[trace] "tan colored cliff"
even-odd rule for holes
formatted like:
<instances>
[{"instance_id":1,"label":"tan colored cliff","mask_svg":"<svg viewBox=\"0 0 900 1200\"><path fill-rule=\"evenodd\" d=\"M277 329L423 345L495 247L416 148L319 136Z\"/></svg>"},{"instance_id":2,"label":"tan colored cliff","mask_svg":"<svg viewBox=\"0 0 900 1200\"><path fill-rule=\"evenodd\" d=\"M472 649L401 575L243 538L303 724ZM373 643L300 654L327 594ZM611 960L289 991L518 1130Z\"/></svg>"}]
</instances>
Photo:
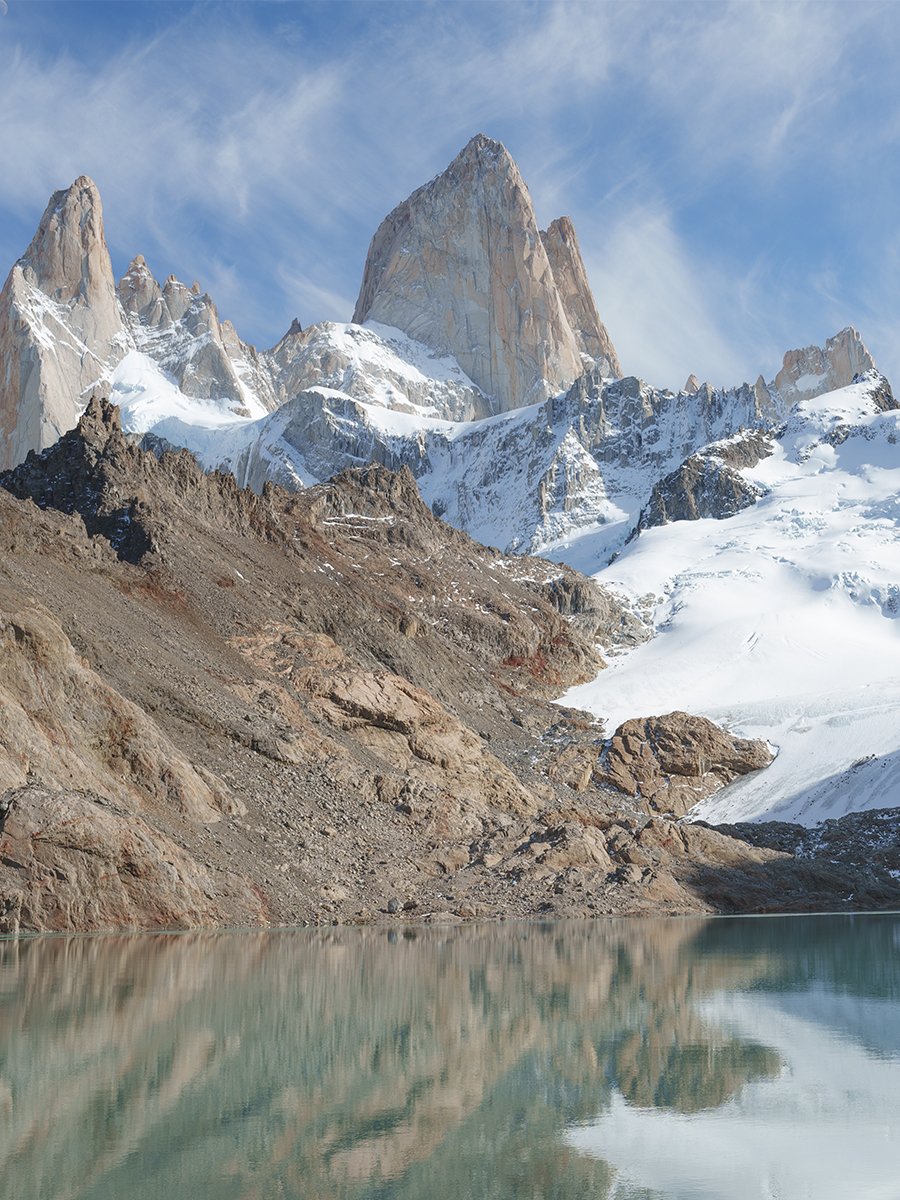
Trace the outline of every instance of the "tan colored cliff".
<instances>
[{"instance_id":1,"label":"tan colored cliff","mask_svg":"<svg viewBox=\"0 0 900 1200\"><path fill-rule=\"evenodd\" d=\"M620 377L622 372L616 352L608 332L600 319L587 276L574 227L570 217L564 216L553 221L546 231L541 231L541 238L550 263L566 316L581 351L596 360L606 360L610 375Z\"/></svg>"},{"instance_id":2,"label":"tan colored cliff","mask_svg":"<svg viewBox=\"0 0 900 1200\"><path fill-rule=\"evenodd\" d=\"M126 338L104 235L102 207L97 187L83 175L67 189L53 193L29 248L12 269L0 294L0 378L6 382L0 394L0 467L7 467L21 461L30 449L44 449L75 424L89 390L125 352Z\"/></svg>"},{"instance_id":3,"label":"tan colored cliff","mask_svg":"<svg viewBox=\"0 0 900 1200\"><path fill-rule=\"evenodd\" d=\"M579 332L575 332L538 227L529 193L515 162L502 144L477 134L441 175L417 190L386 217L372 239L353 321L372 321L395 327L441 354L453 355L474 383L493 398L497 411L506 411L538 401L569 386L583 370L582 346L600 344L601 336L587 299L583 266L554 233L551 239Z\"/></svg>"}]
</instances>

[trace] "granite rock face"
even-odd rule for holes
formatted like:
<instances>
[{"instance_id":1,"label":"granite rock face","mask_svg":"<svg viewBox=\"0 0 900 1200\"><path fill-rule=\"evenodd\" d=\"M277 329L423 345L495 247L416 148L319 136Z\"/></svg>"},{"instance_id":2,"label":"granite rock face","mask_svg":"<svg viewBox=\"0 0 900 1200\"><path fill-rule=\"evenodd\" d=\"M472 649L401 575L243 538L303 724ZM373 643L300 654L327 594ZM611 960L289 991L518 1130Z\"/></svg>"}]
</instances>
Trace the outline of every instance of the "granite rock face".
<instances>
[{"instance_id":1,"label":"granite rock face","mask_svg":"<svg viewBox=\"0 0 900 1200\"><path fill-rule=\"evenodd\" d=\"M128 338L118 303L110 259L104 236L102 206L98 190L88 177L79 177L71 187L53 194L29 248L12 269L0 294L0 399L0 469L22 461L28 450L50 446L62 432L73 427L84 404L85 393L124 355Z\"/></svg>"},{"instance_id":2,"label":"granite rock face","mask_svg":"<svg viewBox=\"0 0 900 1200\"><path fill-rule=\"evenodd\" d=\"M599 316L587 277L573 223L569 217L564 216L556 219L541 236L566 315L581 351L604 365L608 374L618 378L622 373L617 354L608 333Z\"/></svg>"},{"instance_id":3,"label":"granite rock face","mask_svg":"<svg viewBox=\"0 0 900 1200\"><path fill-rule=\"evenodd\" d=\"M582 347L607 347L609 340L595 313L575 240L565 238L571 223L547 232L567 297L561 294L525 183L513 159L500 143L477 134L443 173L416 191L387 216L372 239L353 321L374 321L400 329L437 352L454 356L471 380L495 401L496 410L503 412L536 402L569 386L582 370Z\"/></svg>"},{"instance_id":4,"label":"granite rock face","mask_svg":"<svg viewBox=\"0 0 900 1200\"><path fill-rule=\"evenodd\" d=\"M847 327L826 340L824 347L812 346L788 351L784 356L783 365L770 386L778 390L783 400L790 404L815 397L848 385L858 376L876 369L874 360L856 329Z\"/></svg>"}]
</instances>

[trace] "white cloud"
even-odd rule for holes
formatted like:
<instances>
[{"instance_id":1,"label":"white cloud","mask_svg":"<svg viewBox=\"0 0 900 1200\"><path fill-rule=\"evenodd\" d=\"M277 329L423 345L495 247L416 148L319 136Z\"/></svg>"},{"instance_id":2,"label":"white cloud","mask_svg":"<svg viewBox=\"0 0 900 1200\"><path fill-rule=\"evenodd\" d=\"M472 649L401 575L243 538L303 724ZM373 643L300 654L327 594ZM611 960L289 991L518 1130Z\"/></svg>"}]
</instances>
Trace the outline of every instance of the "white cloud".
<instances>
[{"instance_id":1,"label":"white cloud","mask_svg":"<svg viewBox=\"0 0 900 1200\"><path fill-rule=\"evenodd\" d=\"M616 345L625 372L639 374L653 384L679 389L691 372L717 385L735 384L748 374L746 348L742 353L731 340L723 312L723 301L729 303L728 289L709 267L693 259L675 232L668 214L655 207L627 212L605 236L598 229L595 233L600 255L585 255L601 314ZM768 363L757 365L754 376Z\"/></svg>"},{"instance_id":2,"label":"white cloud","mask_svg":"<svg viewBox=\"0 0 900 1200\"><path fill-rule=\"evenodd\" d=\"M753 209L755 189L810 188L810 203L837 205L837 184L852 166L866 171L866 186L840 197L863 227L895 221L889 180L878 203L876 159L900 128L900 84L874 66L898 41L897 7L882 4L768 3L521 3L334 6L354 18L325 36L306 5L282 5L277 25L256 20L253 5L220 10L196 5L156 35L79 59L47 41L46 24L17 50L6 23L0 53L0 160L17 166L0 174L0 209L33 228L51 191L86 171L100 184L114 258L120 266L141 251L159 273L199 278L245 336L270 343L296 313L302 321L350 316L370 236L387 210L431 176L479 129L505 140L523 168L543 223L566 211L574 218L607 323L627 366L655 381L679 386L690 369L724 383L776 368L783 348L829 327L847 294L846 267L800 261L792 273L761 249L768 237ZM733 204L732 224L757 235L720 244L709 230L712 203ZM878 85L878 119L859 129L852 104L870 91ZM0 249L9 263L25 246L7 242L0 224ZM896 309L885 281L880 328ZM835 196L811 185L828 179Z\"/></svg>"}]
</instances>

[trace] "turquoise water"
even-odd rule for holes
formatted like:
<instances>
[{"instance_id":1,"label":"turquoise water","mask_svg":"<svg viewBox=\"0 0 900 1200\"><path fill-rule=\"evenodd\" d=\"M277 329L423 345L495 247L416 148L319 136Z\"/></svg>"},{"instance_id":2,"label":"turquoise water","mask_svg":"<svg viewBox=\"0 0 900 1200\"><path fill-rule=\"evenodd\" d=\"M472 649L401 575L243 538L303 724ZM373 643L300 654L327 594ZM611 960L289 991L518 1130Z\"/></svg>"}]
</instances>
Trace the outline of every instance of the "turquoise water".
<instances>
[{"instance_id":1,"label":"turquoise water","mask_svg":"<svg viewBox=\"0 0 900 1200\"><path fill-rule=\"evenodd\" d=\"M882 916L639 921L398 931L369 930L38 939L0 942L0 1197L4 1200L373 1200L583 1198L711 1200L900 1200L900 917Z\"/></svg>"}]
</instances>

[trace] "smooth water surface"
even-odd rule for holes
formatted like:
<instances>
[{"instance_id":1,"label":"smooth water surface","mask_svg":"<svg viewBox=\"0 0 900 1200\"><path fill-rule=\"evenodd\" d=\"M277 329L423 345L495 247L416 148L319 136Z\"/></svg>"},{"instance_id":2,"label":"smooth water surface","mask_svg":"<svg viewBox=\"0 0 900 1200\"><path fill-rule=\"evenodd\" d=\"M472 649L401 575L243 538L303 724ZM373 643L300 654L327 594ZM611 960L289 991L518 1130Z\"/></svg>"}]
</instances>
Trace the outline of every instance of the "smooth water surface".
<instances>
[{"instance_id":1,"label":"smooth water surface","mask_svg":"<svg viewBox=\"0 0 900 1200\"><path fill-rule=\"evenodd\" d=\"M677 1199L682 1200L900 1200L900 917L887 916L641 921L398 931L365 930L50 938L0 942L0 1197L4 1200L397 1200Z\"/></svg>"}]
</instances>

